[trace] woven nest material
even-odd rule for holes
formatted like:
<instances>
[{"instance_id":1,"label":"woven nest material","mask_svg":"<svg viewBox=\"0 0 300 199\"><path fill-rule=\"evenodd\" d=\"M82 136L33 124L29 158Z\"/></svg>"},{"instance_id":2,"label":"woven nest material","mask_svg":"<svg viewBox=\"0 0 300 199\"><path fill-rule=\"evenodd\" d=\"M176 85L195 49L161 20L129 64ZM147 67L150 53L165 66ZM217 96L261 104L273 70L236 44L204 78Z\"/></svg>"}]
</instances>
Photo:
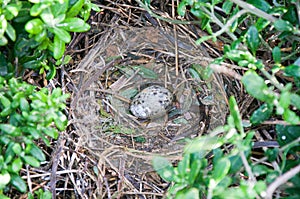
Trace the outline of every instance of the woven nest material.
<instances>
[{"instance_id":1,"label":"woven nest material","mask_svg":"<svg viewBox=\"0 0 300 199\"><path fill-rule=\"evenodd\" d=\"M176 67L176 54L174 54L174 36L169 32L165 32L159 29L151 27L135 28L117 27L112 29L102 37L85 58L74 72L79 73L77 81L80 89L75 95L72 103L74 123L81 140L81 144L88 149L102 161L113 167L118 167L121 163L127 171L138 173L152 170L150 159L155 155L166 155L171 159L176 159L184 146L182 139L198 136L224 123L227 112L226 97L221 76L215 74L209 79L205 81L193 77L190 73L190 67L195 64L207 67L207 62L204 58L203 51L183 36L178 35L178 63ZM174 95L173 109L163 117L146 120L139 120L132 115L129 110L130 101L141 89L154 84L161 85L169 89Z\"/></svg>"}]
</instances>

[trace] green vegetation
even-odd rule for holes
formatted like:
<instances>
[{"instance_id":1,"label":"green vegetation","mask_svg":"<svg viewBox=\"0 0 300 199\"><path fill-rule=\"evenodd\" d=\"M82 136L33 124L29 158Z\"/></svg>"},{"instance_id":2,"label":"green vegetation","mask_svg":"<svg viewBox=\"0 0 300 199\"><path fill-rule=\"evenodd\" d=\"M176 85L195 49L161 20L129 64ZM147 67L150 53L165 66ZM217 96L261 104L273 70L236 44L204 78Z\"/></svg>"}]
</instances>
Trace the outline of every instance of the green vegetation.
<instances>
[{"instance_id":1,"label":"green vegetation","mask_svg":"<svg viewBox=\"0 0 300 199\"><path fill-rule=\"evenodd\" d=\"M3 191L7 188L9 184L13 185L16 189L22 192L27 192L27 186L23 179L18 175L20 171L25 163L34 167L39 167L41 162L45 161L45 156L43 152L34 142L35 140L42 139L46 145L50 144L49 138L57 139L59 130L61 131L65 129L68 121L63 112L65 106L65 102L69 95L62 93L61 89L57 88L52 91L51 95L45 87L37 92L35 87L26 83L16 80L18 79L13 78L6 80L0 76L0 131L0 146L1 150L0 155L0 196L3 196Z\"/></svg>"},{"instance_id":2,"label":"green vegetation","mask_svg":"<svg viewBox=\"0 0 300 199\"><path fill-rule=\"evenodd\" d=\"M282 1L275 1L271 4L263 0L254 1L250 0L246 2L237 0L228 1L216 0L193 1L187 0L181 0L177 10L179 15L185 16L188 12L200 20L201 29L206 31L210 35L199 38L198 45L210 39L214 41L221 39L225 43L223 55L210 64L217 64L230 60L240 66L248 69L240 80L248 93L260 102L261 106L254 111L250 118L250 124L244 124L240 115L238 106L234 97L230 97L230 112L226 125L218 128L209 134L191 141L186 146L183 158L176 167L163 158L159 157L153 160L154 167L164 180L172 183L167 194L168 198L201 198L205 196L209 198L271 198L275 189L288 180L290 185L279 189L286 198L299 198L300 178L299 172L300 122L299 114L300 106L299 85L300 79L299 72L300 68L299 23L300 17L297 13L300 9L299 2L290 0ZM273 121L276 126L276 137L280 148L269 148L264 151L265 157L260 160L254 161L250 158L253 144L252 140L254 133L252 128L270 119L276 119L281 122ZM262 59L260 52L269 52L270 58L268 66ZM209 163L206 157L212 155L212 168L208 167ZM285 48L290 48L289 52L281 51ZM293 173L290 177L287 176L288 172Z\"/></svg>"},{"instance_id":3,"label":"green vegetation","mask_svg":"<svg viewBox=\"0 0 300 199\"><path fill-rule=\"evenodd\" d=\"M37 0L7 0L0 3L0 44L1 48L0 57L0 72L1 76L12 76L21 74L26 69L39 70L39 73L42 74L47 71L47 79L52 79L56 73L56 65L68 62L69 57L62 59L65 51L65 45L71 41L71 32L85 32L91 28L86 22L90 15L91 9L100 10L88 0L47 0L43 1ZM16 67L15 59L19 59ZM58 62L51 61L53 58Z\"/></svg>"},{"instance_id":4,"label":"green vegetation","mask_svg":"<svg viewBox=\"0 0 300 199\"><path fill-rule=\"evenodd\" d=\"M37 71L41 74L47 73L46 78L51 79L56 75L56 66L68 62L69 58L63 57L66 44L71 41L71 32L86 32L90 27L86 22L90 15L91 9L100 10L88 0L47 0L43 1L35 0L6 0L0 2L0 76L0 178L0 198L6 198L5 193L12 185L20 192L27 192L27 185L24 180L20 177L20 171L24 165L29 165L35 167L39 167L46 157L40 147L34 143L38 140L43 140L46 145L50 145L50 139L58 137L58 131L64 131L67 125L67 118L63 112L66 106L65 103L69 95L63 94L60 88L54 89L51 93L45 88L40 89L13 77L18 76L22 76L26 69ZM40 190L35 192L39 198L51 198L51 193ZM29 194L28 198L33 198L33 194Z\"/></svg>"}]
</instances>

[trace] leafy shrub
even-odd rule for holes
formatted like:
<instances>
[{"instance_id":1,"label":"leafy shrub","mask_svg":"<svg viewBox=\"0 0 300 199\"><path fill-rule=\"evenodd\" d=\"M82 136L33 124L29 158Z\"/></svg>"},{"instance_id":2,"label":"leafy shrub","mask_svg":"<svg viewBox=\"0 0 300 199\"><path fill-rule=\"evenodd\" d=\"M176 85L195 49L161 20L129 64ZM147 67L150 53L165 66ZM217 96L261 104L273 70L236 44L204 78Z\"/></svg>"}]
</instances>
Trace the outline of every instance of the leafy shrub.
<instances>
[{"instance_id":1,"label":"leafy shrub","mask_svg":"<svg viewBox=\"0 0 300 199\"><path fill-rule=\"evenodd\" d=\"M62 93L61 89L57 88L50 94L45 87L39 90L35 87L11 77L23 75L25 69L29 69L37 71L41 74L47 72L46 78L50 79L54 77L56 73L56 67L61 64L67 63L70 57L63 57L66 44L71 41L71 32L86 32L90 27L86 22L90 16L91 10L100 10L89 0L6 0L0 2L0 113L0 198L8 198L3 194L11 185L21 192L26 192L27 186L23 179L19 176L20 171L25 164L35 167L39 167L41 162L45 161L45 156L40 147L36 145L34 141L42 139L46 145L50 144L49 138L58 138L58 131L65 130L67 123L67 119L63 112L68 95ZM51 193L40 190L35 193L38 198L51 198ZM28 198L34 198L33 194L29 194Z\"/></svg>"},{"instance_id":2,"label":"leafy shrub","mask_svg":"<svg viewBox=\"0 0 300 199\"><path fill-rule=\"evenodd\" d=\"M60 64L65 50L66 43L70 43L71 39L70 32L86 32L90 27L86 22L90 15L91 9L100 10L88 0L47 0L43 1L37 0L7 0L0 3L0 46L3 46L0 55L0 73L2 76L7 75L11 76L15 73L19 73L26 69L39 70L40 74L48 70L47 79L53 78L56 72L55 64L51 59L59 60L56 64ZM17 68L13 67L16 57L18 60Z\"/></svg>"},{"instance_id":3,"label":"leafy shrub","mask_svg":"<svg viewBox=\"0 0 300 199\"><path fill-rule=\"evenodd\" d=\"M299 183L300 179L299 170L299 150L300 98L299 94L300 82L299 69L300 71L299 20L297 13L299 6L296 1L290 0L269 3L263 0L254 1L250 0L246 2L237 0L211 0L199 1L181 0L178 7L178 14L184 16L188 12L200 19L200 25L202 29L207 31L209 35L200 38L196 43L201 44L209 39L216 40L225 35L230 42L224 46L224 55L216 60L211 64L218 64L229 59L240 66L248 69L241 80L247 92L263 104L251 114L249 127L254 127L270 119L282 119L281 123L277 123L275 128L280 148L270 148L265 151L265 160L272 162L277 159L279 165L271 167L261 163L254 163L249 160L251 154L253 131L245 129L234 98L230 97L230 114L226 125L216 129L208 135L194 140L187 144L183 158L176 167L164 159L159 157L153 160L154 167L161 177L172 184L168 192L168 198L201 198L202 194L209 198L251 198L264 197L271 198L273 193L270 185L280 176L290 181L290 186L282 191L290 198L299 198ZM268 65L260 59L260 51L267 51L271 56ZM208 168L208 163L205 157L211 150L213 155L212 169ZM226 155L219 147L231 144L232 148ZM290 177L284 175L291 169L299 173ZM220 133L225 133L220 137L215 137ZM288 160L289 155L295 158ZM288 48L289 52L281 51ZM211 70L208 66L205 70Z\"/></svg>"},{"instance_id":4,"label":"leafy shrub","mask_svg":"<svg viewBox=\"0 0 300 199\"><path fill-rule=\"evenodd\" d=\"M263 194L267 186L265 181L261 180L254 179L262 173L256 173L250 169L254 169L259 165L250 165L247 160L251 152L253 131L244 132L241 119L235 99L231 96L230 101L230 109L231 113L228 119L228 124L217 129L209 135L199 137L189 142L185 147L183 159L178 163L177 167L173 167L165 158L158 157L153 160L153 164L155 169L164 180L174 183L168 191L167 198L194 198L192 199L202 198L201 193L209 198L256 198ZM226 144L231 144L235 146L231 151L225 154L220 147ZM207 156L213 156L212 162L213 168L208 167L208 163ZM217 137L219 133L225 133L223 136ZM244 180L239 174L244 172ZM239 184L238 187L233 185Z\"/></svg>"},{"instance_id":5,"label":"leafy shrub","mask_svg":"<svg viewBox=\"0 0 300 199\"><path fill-rule=\"evenodd\" d=\"M35 140L42 139L48 146L50 143L49 138L58 138L58 130L63 131L66 127L67 123L67 119L62 110L66 107L65 102L69 95L63 94L60 88L53 89L51 95L45 87L37 92L35 87L26 83L21 82L14 78L12 78L8 81L1 77L0 78L0 172L0 197L4 197L3 193L10 183L12 185L21 192L26 192L27 186L23 179L19 175L21 168L26 164L36 167L40 166L41 162L45 161L45 156L41 149L34 143Z\"/></svg>"}]
</instances>

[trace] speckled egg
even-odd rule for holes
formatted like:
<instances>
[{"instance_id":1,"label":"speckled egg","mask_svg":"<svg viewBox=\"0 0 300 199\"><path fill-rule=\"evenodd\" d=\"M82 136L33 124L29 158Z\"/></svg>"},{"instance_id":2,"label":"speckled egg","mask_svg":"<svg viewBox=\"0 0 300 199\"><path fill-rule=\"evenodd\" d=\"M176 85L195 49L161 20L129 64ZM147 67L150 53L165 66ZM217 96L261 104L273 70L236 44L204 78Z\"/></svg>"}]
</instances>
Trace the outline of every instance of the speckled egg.
<instances>
[{"instance_id":1,"label":"speckled egg","mask_svg":"<svg viewBox=\"0 0 300 199\"><path fill-rule=\"evenodd\" d=\"M168 107L170 107L171 103L172 103L173 97L172 93L167 89L161 86L157 85L153 85L144 89L134 97L132 101L130 106L130 110L134 116L135 116L141 119L155 118L163 116L167 111Z\"/></svg>"}]
</instances>

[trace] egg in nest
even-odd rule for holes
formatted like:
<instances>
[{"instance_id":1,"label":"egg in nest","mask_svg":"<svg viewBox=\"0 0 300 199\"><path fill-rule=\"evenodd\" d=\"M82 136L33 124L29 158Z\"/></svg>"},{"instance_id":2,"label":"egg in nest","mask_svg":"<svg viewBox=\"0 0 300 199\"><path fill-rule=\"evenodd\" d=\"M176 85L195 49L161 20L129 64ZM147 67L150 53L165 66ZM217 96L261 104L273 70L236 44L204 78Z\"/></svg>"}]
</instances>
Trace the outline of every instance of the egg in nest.
<instances>
[{"instance_id":1,"label":"egg in nest","mask_svg":"<svg viewBox=\"0 0 300 199\"><path fill-rule=\"evenodd\" d=\"M130 110L132 114L138 118L143 119L149 119L161 117L167 113L168 109L171 105L173 100L173 94L167 89L161 86L157 85L153 85L148 87L144 89L133 98L131 103L130 106Z\"/></svg>"}]
</instances>

